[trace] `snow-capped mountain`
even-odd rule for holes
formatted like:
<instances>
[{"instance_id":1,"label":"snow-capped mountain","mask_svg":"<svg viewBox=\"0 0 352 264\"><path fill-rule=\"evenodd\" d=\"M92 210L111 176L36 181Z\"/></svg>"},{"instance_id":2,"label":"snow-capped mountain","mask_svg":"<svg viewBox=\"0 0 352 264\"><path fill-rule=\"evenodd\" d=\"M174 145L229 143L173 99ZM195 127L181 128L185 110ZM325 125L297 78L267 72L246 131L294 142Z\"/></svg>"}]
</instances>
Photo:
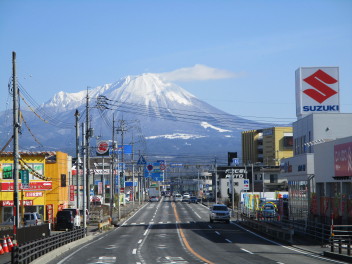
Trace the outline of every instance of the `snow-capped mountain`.
<instances>
[{"instance_id":1,"label":"snow-capped mountain","mask_svg":"<svg viewBox=\"0 0 352 264\"><path fill-rule=\"evenodd\" d=\"M120 145L122 140L121 131L123 127L125 145L133 141L135 152L139 150L150 155L191 156L204 156L227 155L227 152L240 151L240 145L241 131L263 127L262 124L228 114L198 99L193 95L175 84L164 81L158 74L143 74L138 76L128 76L112 84L106 84L87 91L81 91L76 93L59 92L33 112L23 112L27 124L30 128L31 134L22 125L21 149L28 149L37 145L36 141L40 142L45 150L58 149L73 154L75 149L75 111L78 110L80 114L80 123L85 122L86 112L87 92L89 100L89 112L90 126L95 130L95 136L91 141L91 146L95 146L94 142L97 137L101 139L111 139L113 117L115 121L114 126L121 132L116 137Z\"/></svg>"}]
</instances>

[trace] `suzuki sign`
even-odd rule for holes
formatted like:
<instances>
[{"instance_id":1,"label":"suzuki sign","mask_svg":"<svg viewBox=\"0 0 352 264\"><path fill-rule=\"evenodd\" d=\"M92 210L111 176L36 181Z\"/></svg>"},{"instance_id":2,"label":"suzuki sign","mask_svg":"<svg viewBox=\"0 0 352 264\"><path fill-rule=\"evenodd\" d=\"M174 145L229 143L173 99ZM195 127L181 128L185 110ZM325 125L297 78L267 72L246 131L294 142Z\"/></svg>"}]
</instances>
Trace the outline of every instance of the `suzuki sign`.
<instances>
[{"instance_id":1,"label":"suzuki sign","mask_svg":"<svg viewBox=\"0 0 352 264\"><path fill-rule=\"evenodd\" d=\"M339 67L302 67L296 70L296 116L299 118L312 113L340 113L339 90Z\"/></svg>"}]
</instances>

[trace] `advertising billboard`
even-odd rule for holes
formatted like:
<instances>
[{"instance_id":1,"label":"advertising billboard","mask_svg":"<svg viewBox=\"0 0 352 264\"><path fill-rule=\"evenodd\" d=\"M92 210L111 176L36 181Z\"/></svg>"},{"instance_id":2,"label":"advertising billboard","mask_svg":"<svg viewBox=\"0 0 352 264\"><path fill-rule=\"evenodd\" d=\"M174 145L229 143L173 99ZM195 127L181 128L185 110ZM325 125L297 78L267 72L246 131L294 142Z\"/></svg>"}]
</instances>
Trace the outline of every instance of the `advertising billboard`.
<instances>
[{"instance_id":1,"label":"advertising billboard","mask_svg":"<svg viewBox=\"0 0 352 264\"><path fill-rule=\"evenodd\" d=\"M296 116L300 118L312 113L340 113L339 88L339 67L302 67L296 70Z\"/></svg>"}]
</instances>

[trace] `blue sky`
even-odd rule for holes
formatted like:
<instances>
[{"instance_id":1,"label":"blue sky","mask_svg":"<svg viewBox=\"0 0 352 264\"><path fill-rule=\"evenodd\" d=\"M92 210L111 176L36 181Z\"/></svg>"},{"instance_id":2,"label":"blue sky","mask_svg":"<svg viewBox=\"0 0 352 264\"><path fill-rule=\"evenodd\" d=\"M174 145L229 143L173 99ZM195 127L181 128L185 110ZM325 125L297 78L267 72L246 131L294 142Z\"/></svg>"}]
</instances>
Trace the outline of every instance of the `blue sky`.
<instances>
[{"instance_id":1,"label":"blue sky","mask_svg":"<svg viewBox=\"0 0 352 264\"><path fill-rule=\"evenodd\" d=\"M352 0L290 0L233 1L181 0L140 1L76 0L44 1L0 0L0 106L0 110L5 110L11 102L7 88L12 69L11 52L17 52L17 69L18 79L34 100L40 104L48 100L59 91L74 92L116 81L125 76L146 73L169 73L188 72L189 78L174 78L174 82L206 102L228 113L255 119L270 121L292 121L296 120L295 105L295 71L298 67L311 66L340 66L340 90L341 112L352 112Z\"/></svg>"}]
</instances>

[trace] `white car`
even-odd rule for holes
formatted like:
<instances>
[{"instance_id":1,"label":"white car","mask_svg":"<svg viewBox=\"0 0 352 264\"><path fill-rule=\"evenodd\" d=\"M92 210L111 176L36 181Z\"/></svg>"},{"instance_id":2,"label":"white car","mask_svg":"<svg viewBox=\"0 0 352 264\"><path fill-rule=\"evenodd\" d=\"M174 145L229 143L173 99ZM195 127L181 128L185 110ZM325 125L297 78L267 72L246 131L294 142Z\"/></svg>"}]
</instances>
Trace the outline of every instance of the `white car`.
<instances>
[{"instance_id":1,"label":"white car","mask_svg":"<svg viewBox=\"0 0 352 264\"><path fill-rule=\"evenodd\" d=\"M155 196L151 196L149 200L151 202L158 202L159 201L159 197Z\"/></svg>"},{"instance_id":2,"label":"white car","mask_svg":"<svg viewBox=\"0 0 352 264\"><path fill-rule=\"evenodd\" d=\"M182 202L182 195L180 194L175 194L174 197L174 201L177 202Z\"/></svg>"},{"instance_id":3,"label":"white car","mask_svg":"<svg viewBox=\"0 0 352 264\"><path fill-rule=\"evenodd\" d=\"M223 221L227 223L231 222L230 221L230 211L229 211L227 206L223 204L214 204L210 209L210 222L212 223L215 221Z\"/></svg>"},{"instance_id":4,"label":"white car","mask_svg":"<svg viewBox=\"0 0 352 264\"><path fill-rule=\"evenodd\" d=\"M190 194L186 193L185 192L182 198L182 202L189 202L190 196Z\"/></svg>"}]
</instances>

